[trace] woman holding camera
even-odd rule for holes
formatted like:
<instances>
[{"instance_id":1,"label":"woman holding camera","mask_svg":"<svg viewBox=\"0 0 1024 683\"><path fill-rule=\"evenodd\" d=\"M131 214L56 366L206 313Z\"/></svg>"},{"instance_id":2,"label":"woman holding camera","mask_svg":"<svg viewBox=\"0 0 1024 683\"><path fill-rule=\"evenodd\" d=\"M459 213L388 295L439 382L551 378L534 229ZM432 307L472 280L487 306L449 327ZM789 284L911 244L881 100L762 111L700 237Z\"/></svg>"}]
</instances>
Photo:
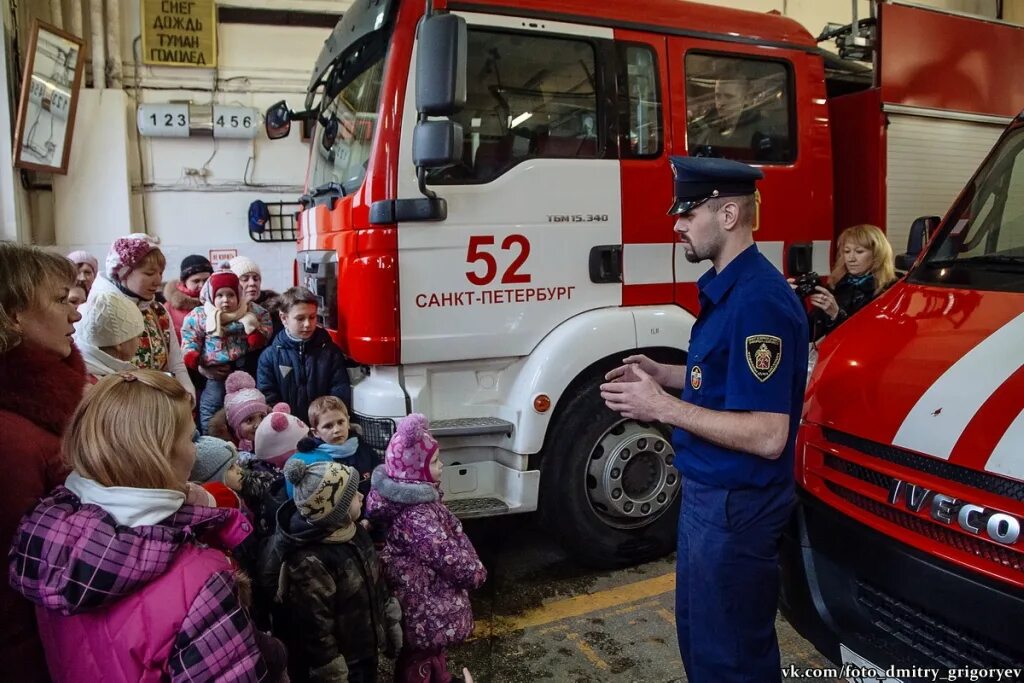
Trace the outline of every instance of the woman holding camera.
<instances>
[{"instance_id":1,"label":"woman holding camera","mask_svg":"<svg viewBox=\"0 0 1024 683\"><path fill-rule=\"evenodd\" d=\"M838 256L829 278L829 287L817 286L807 299L813 307L809 314L811 341L817 341L833 330L851 315L862 308L896 280L893 250L883 232L875 225L863 224L850 227L843 231L838 238L836 251Z\"/></svg>"}]
</instances>

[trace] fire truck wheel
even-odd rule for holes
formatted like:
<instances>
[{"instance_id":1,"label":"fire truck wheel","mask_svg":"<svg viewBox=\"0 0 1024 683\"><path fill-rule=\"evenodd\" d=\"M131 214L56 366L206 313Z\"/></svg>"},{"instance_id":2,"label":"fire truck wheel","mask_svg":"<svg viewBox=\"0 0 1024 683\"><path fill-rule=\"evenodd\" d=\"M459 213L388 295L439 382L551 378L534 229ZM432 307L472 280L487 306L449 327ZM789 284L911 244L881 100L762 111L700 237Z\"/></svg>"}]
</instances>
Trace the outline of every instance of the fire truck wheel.
<instances>
[{"instance_id":1,"label":"fire truck wheel","mask_svg":"<svg viewBox=\"0 0 1024 683\"><path fill-rule=\"evenodd\" d=\"M555 424L541 464L542 473L539 505L546 526L557 534L574 559L592 566L611 568L626 566L658 558L672 551L675 546L681 484L680 475L672 464L673 456L669 429L663 425L625 420L605 406L597 388L603 380L599 377L582 386Z\"/></svg>"}]
</instances>

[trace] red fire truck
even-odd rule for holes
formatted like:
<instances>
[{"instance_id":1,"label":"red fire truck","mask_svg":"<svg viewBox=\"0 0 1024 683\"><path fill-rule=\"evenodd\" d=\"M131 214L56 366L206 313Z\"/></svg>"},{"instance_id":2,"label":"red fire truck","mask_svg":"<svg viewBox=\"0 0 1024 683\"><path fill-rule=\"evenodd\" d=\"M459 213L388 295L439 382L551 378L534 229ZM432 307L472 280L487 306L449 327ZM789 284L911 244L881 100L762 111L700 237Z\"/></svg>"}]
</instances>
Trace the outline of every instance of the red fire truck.
<instances>
[{"instance_id":1,"label":"red fire truck","mask_svg":"<svg viewBox=\"0 0 1024 683\"><path fill-rule=\"evenodd\" d=\"M1024 350L1024 116L1015 117L943 219L923 217L915 226L913 241L925 241L933 225L939 226L908 275L824 340L810 380L797 447L798 511L784 541L782 608L790 622L831 660L881 672L869 680L1024 680L1024 645L1015 631L1024 620ZM955 26L957 31L936 31L945 43L933 54L919 53L915 79L903 79L899 87L851 97L902 98L928 98L968 121L975 117L1010 117L1024 106L1024 89L1017 78L1024 53L1024 28L918 12L911 27L882 7L882 31L919 32ZM882 79L887 75L886 41L882 40Z\"/></svg>"},{"instance_id":2,"label":"red fire truck","mask_svg":"<svg viewBox=\"0 0 1024 683\"><path fill-rule=\"evenodd\" d=\"M886 117L908 120L907 131L927 130L915 120L992 128L987 117L953 121L924 102L883 112L871 68L830 56L798 23L786 18L673 0L600 3L584 0L438 0L426 9L420 0L358 0L342 18L315 64L303 111L292 112L283 101L267 111L268 135L285 136L293 119L315 121L298 245L297 280L321 296L322 322L351 357L366 368L353 390L354 417L374 445L384 446L396 419L413 411L425 413L442 443L446 502L464 518L540 510L579 560L611 567L666 554L674 546L680 482L664 427L624 420L606 409L596 391L604 373L632 352L682 364L697 306L695 282L705 268L688 263L673 240L669 154L716 155L746 161L764 169L757 239L761 251L784 273L828 272L833 228L865 221L882 223L895 205L919 215L939 209L894 201L885 188L884 159L897 146L917 148L910 135L885 135ZM872 17L841 39L850 51L872 47L864 35L884 17ZM864 147L839 145L838 130L862 140ZM934 176L948 184L960 160Z\"/></svg>"}]
</instances>

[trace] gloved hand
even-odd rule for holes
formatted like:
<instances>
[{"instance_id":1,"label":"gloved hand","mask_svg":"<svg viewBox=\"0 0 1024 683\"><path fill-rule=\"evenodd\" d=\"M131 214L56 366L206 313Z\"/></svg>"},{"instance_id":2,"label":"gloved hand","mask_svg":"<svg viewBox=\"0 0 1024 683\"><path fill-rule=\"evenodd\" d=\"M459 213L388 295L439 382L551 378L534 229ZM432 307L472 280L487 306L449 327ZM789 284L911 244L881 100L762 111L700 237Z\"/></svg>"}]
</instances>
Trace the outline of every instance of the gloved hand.
<instances>
[{"instance_id":1,"label":"gloved hand","mask_svg":"<svg viewBox=\"0 0 1024 683\"><path fill-rule=\"evenodd\" d=\"M261 348L266 344L266 340L262 333L255 331L247 335L247 343L250 350L256 350Z\"/></svg>"},{"instance_id":2,"label":"gloved hand","mask_svg":"<svg viewBox=\"0 0 1024 683\"><path fill-rule=\"evenodd\" d=\"M384 614L385 618L385 633L386 637L385 654L388 658L393 659L397 657L404 644L401 620L402 616L402 612L400 604L397 598L390 597L385 604Z\"/></svg>"}]
</instances>

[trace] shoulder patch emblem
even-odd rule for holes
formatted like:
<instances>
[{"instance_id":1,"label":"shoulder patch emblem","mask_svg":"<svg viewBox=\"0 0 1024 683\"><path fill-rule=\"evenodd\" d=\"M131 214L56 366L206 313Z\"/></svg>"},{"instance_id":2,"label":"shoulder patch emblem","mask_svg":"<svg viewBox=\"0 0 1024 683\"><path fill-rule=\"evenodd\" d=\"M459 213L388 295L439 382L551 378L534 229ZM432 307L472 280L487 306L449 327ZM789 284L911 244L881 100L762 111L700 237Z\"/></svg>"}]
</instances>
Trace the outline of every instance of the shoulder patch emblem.
<instances>
[{"instance_id":1,"label":"shoulder patch emblem","mask_svg":"<svg viewBox=\"0 0 1024 683\"><path fill-rule=\"evenodd\" d=\"M745 341L745 354L748 365L752 373L759 381L764 382L772 376L780 364L782 355L782 341L780 337L769 335L753 335L747 337Z\"/></svg>"},{"instance_id":2,"label":"shoulder patch emblem","mask_svg":"<svg viewBox=\"0 0 1024 683\"><path fill-rule=\"evenodd\" d=\"M690 383L693 390L699 390L702 385L702 371L700 366L696 365L691 368L690 375Z\"/></svg>"}]
</instances>

